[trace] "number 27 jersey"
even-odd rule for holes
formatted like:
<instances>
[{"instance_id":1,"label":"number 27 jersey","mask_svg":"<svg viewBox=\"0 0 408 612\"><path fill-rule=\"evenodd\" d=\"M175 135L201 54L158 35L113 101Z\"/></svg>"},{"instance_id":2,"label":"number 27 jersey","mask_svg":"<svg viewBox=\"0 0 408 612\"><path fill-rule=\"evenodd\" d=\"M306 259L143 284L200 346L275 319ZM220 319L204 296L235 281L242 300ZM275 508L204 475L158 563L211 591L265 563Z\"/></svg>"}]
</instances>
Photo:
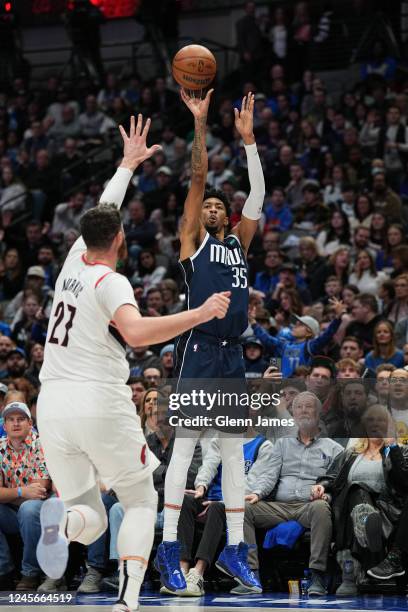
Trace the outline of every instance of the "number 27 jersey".
<instances>
[{"instance_id":1,"label":"number 27 jersey","mask_svg":"<svg viewBox=\"0 0 408 612\"><path fill-rule=\"evenodd\" d=\"M42 383L51 380L64 380L88 382L94 381L105 384L125 384L129 375L129 367L126 358L126 346L113 321L114 314L121 305L130 304L137 307L132 288L128 280L104 264L90 264L85 257L86 249L83 239L79 238L70 251L57 280L45 347L44 362L39 376Z\"/></svg>"}]
</instances>

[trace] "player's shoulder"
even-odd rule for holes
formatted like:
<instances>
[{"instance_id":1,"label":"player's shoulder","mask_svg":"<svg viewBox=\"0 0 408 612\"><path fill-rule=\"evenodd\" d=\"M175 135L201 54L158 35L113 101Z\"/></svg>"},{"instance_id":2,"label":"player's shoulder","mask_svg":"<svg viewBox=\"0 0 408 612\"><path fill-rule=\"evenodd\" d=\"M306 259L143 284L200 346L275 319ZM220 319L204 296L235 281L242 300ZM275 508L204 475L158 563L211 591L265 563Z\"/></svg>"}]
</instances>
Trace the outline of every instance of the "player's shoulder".
<instances>
[{"instance_id":1,"label":"player's shoulder","mask_svg":"<svg viewBox=\"0 0 408 612\"><path fill-rule=\"evenodd\" d=\"M224 239L224 243L230 246L234 247L239 246L242 250L242 246L239 237L234 233L229 233Z\"/></svg>"},{"instance_id":2,"label":"player's shoulder","mask_svg":"<svg viewBox=\"0 0 408 612\"><path fill-rule=\"evenodd\" d=\"M109 287L113 286L117 287L121 286L126 288L131 287L131 284L127 277L105 266L103 269L102 266L98 272L97 277L95 281L95 289L105 286L105 287L110 286Z\"/></svg>"}]
</instances>

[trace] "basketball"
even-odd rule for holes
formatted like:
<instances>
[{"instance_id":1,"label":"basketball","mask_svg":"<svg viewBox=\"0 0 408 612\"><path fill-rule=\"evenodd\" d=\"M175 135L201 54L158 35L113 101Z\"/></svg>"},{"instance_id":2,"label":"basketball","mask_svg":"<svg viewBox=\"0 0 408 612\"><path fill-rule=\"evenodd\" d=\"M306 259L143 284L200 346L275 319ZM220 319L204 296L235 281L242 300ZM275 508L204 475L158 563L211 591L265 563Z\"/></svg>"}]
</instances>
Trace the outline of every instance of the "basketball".
<instances>
[{"instance_id":1,"label":"basketball","mask_svg":"<svg viewBox=\"0 0 408 612\"><path fill-rule=\"evenodd\" d=\"M172 65L172 74L177 83L187 90L199 90L204 89L210 85L214 78L216 73L216 61L214 56L210 50L205 47L200 45L193 44L184 47L178 51L173 60Z\"/></svg>"}]
</instances>

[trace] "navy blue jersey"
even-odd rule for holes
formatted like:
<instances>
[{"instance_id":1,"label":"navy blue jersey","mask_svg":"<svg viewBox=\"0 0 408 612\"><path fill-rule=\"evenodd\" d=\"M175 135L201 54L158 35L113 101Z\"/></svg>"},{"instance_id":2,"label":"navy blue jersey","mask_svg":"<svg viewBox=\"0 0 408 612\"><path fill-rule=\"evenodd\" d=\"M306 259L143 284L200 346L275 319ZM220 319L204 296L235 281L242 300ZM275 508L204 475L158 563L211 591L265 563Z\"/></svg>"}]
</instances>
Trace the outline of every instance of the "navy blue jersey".
<instances>
[{"instance_id":1,"label":"navy blue jersey","mask_svg":"<svg viewBox=\"0 0 408 612\"><path fill-rule=\"evenodd\" d=\"M232 338L240 336L248 326L248 278L247 265L244 253L238 238L232 233L222 242L207 233L201 245L193 256L180 262L185 276L187 307L191 309L201 306L206 299L216 292L231 291L231 302L226 317L221 320L216 318L195 328L218 338Z\"/></svg>"}]
</instances>

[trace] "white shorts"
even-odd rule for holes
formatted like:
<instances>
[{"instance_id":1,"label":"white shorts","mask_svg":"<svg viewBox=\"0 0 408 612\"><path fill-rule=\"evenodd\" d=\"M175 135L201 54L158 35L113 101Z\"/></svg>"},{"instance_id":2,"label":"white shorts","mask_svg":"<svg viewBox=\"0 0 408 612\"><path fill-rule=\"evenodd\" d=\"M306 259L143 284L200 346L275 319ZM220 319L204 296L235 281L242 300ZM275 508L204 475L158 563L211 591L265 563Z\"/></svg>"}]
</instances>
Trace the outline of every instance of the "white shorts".
<instances>
[{"instance_id":1,"label":"white shorts","mask_svg":"<svg viewBox=\"0 0 408 612\"><path fill-rule=\"evenodd\" d=\"M64 381L43 382L37 405L37 421L40 438L45 454L45 460L53 482L63 500L72 500L89 490L100 480L107 488L115 488L115 484L132 487L154 471L160 463L148 447L131 397L131 390L125 385L105 385L95 382L85 383Z\"/></svg>"}]
</instances>

